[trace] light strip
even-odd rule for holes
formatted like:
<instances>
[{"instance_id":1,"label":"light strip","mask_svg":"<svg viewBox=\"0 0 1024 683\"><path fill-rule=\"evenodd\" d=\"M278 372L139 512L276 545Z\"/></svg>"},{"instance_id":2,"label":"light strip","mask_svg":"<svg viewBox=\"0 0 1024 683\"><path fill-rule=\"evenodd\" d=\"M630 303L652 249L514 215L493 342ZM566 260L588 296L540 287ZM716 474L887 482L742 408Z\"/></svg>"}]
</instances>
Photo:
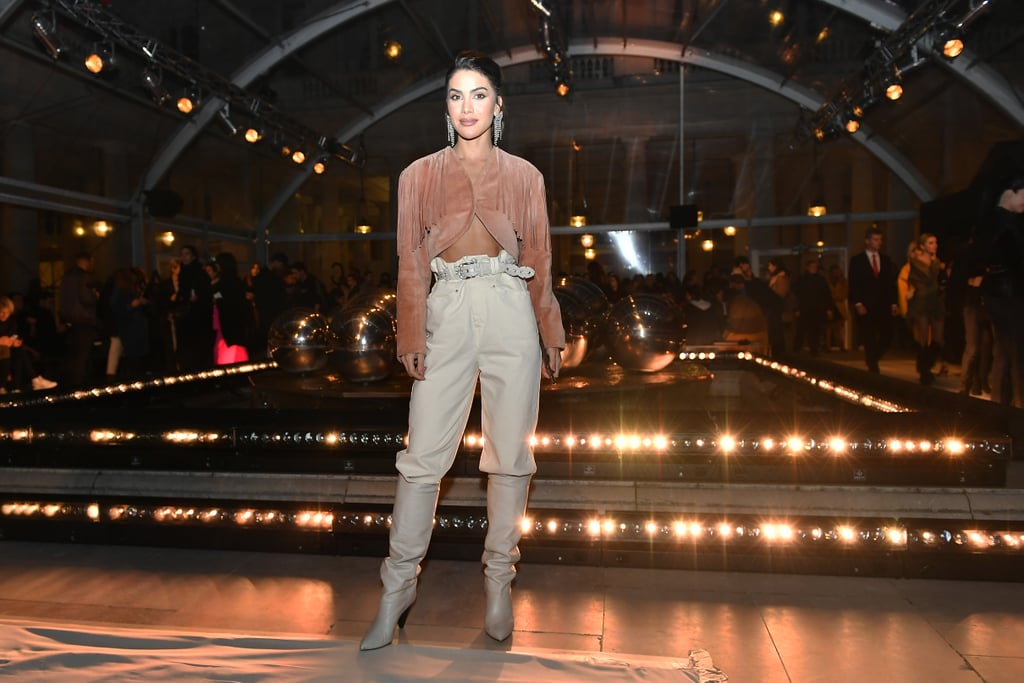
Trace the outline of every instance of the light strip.
<instances>
[{"instance_id":1,"label":"light strip","mask_svg":"<svg viewBox=\"0 0 1024 683\"><path fill-rule=\"evenodd\" d=\"M803 381L822 390L832 393L843 400L882 412L891 413L900 413L915 412L914 410L901 404L874 396L836 383L830 380L812 376L804 370L747 352L741 352L737 354L737 359L753 362L762 367L769 369L792 379Z\"/></svg>"},{"instance_id":2,"label":"light strip","mask_svg":"<svg viewBox=\"0 0 1024 683\"><path fill-rule=\"evenodd\" d=\"M1024 525L1018 522L1015 528L980 528L974 522L920 521L908 524L899 520L803 518L770 514L729 518L716 514L701 514L649 516L632 513L596 515L535 512L521 521L524 543L549 539L565 541L658 544L682 550L718 544L740 547L844 548L879 549L887 551L963 551L971 553L1018 553L1024 551ZM151 505L128 503L68 502L23 500L0 503L0 517L11 519L60 520L112 524L150 524L158 526L207 526L328 531L344 534L387 534L390 527L391 515L377 511L339 511L321 508L290 510L244 506ZM435 533L478 537L487 532L487 517L484 511L468 510L460 512L440 511L434 517Z\"/></svg>"},{"instance_id":3,"label":"light strip","mask_svg":"<svg viewBox=\"0 0 1024 683\"><path fill-rule=\"evenodd\" d=\"M18 407L46 405L110 396L123 395L138 391L160 387L169 386L278 368L276 361L266 361L226 366L222 366L199 372L156 378L150 380L116 384L62 393L31 394L8 396L0 403L0 407Z\"/></svg>"}]
</instances>

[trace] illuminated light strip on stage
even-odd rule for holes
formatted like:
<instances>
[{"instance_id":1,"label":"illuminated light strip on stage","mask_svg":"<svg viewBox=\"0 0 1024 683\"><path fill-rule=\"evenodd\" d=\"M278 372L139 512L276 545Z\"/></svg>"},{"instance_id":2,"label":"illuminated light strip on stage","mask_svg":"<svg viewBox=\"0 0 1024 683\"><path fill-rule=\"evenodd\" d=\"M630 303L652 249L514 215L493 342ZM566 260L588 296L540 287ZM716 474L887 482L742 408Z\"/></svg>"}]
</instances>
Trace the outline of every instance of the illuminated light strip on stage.
<instances>
[{"instance_id":1,"label":"illuminated light strip on stage","mask_svg":"<svg viewBox=\"0 0 1024 683\"><path fill-rule=\"evenodd\" d=\"M881 412L898 413L915 412L913 409L898 403L884 399L838 384L833 381L812 376L804 370L747 352L737 353L737 359L753 362L762 367L769 369L792 379L803 381L822 390L827 391L848 402L864 406Z\"/></svg>"},{"instance_id":2,"label":"illuminated light strip on stage","mask_svg":"<svg viewBox=\"0 0 1024 683\"><path fill-rule=\"evenodd\" d=\"M114 384L62 393L32 393L8 395L0 403L0 407L21 407L47 405L77 401L108 396L125 395L138 391L230 376L278 368L277 362L271 360L217 367L198 372L162 377L141 381Z\"/></svg>"},{"instance_id":3,"label":"illuminated light strip on stage","mask_svg":"<svg viewBox=\"0 0 1024 683\"><path fill-rule=\"evenodd\" d=\"M1002 456L1009 454L1009 438L997 437L967 441L954 436L924 438L914 435L881 435L854 439L838 435L817 435L781 434L752 436L721 434L675 434L595 433L585 435L538 433L531 438L530 445L537 453L586 452L609 454L662 455L671 454L766 455L841 455L902 456L929 455L958 457L978 454ZM391 450L406 446L407 436L404 432L371 430L353 431L316 431L312 430L258 431L246 428L218 430L181 428L148 432L99 427L50 431L28 427L0 428L0 443L24 444L99 445L121 446L151 444L161 444L168 447L223 447L321 448L326 450L365 449ZM479 452L485 443L482 435L467 433L462 440L466 452Z\"/></svg>"},{"instance_id":4,"label":"illuminated light strip on stage","mask_svg":"<svg viewBox=\"0 0 1024 683\"><path fill-rule=\"evenodd\" d=\"M62 519L66 521L82 521L118 523L152 523L164 525L221 525L269 528L293 527L298 529L331 530L334 524L334 512L318 510L285 511L274 509L212 507L124 504L104 506L99 503L28 502L7 502L0 505L0 513L5 517Z\"/></svg>"},{"instance_id":5,"label":"illuminated light strip on stage","mask_svg":"<svg viewBox=\"0 0 1024 683\"><path fill-rule=\"evenodd\" d=\"M703 544L715 542L739 545L764 544L774 546L882 547L888 550L907 550L919 546L931 548L965 548L973 552L989 550L1020 551L1024 546L1024 529L983 529L972 526L962 527L946 522L932 526L922 521L910 527L897 520L847 520L827 522L819 518L800 520L796 518L727 520L711 515L651 519L634 516L557 517L553 516L525 517L522 523L523 541L557 538L563 540L620 542L625 541ZM337 514L336 531L340 533L387 533L391 516L377 512L356 513L342 512ZM474 535L487 530L487 515L442 513L435 515L434 524L436 531Z\"/></svg>"},{"instance_id":6,"label":"illuminated light strip on stage","mask_svg":"<svg viewBox=\"0 0 1024 683\"><path fill-rule=\"evenodd\" d=\"M1009 452L1009 438L993 438L975 441L965 441L956 437L943 437L928 439L910 436L892 436L853 440L838 436L826 436L815 438L798 435L787 435L748 437L718 434L702 435L677 435L603 434L596 433L585 436L552 434L538 434L531 438L530 445L537 452L602 452L644 454L698 453L728 455L769 455L788 454L794 456L813 454L836 456L845 454L898 455L931 454L957 457L977 453L1004 455ZM467 450L482 450L484 440L482 436L468 433L462 441Z\"/></svg>"},{"instance_id":7,"label":"illuminated light strip on stage","mask_svg":"<svg viewBox=\"0 0 1024 683\"><path fill-rule=\"evenodd\" d=\"M660 518L636 514L606 515L542 513L522 519L523 544L533 541L593 542L654 544L666 552L720 544L739 549L773 548L812 549L877 549L889 552L922 550L979 553L1024 553L1024 524L994 528L1000 522L991 522L986 529L972 521L918 520L908 524L895 519L825 519L818 517L771 516L723 518L720 514L665 514ZM314 509L287 510L246 506L161 505L122 503L31 501L11 501L0 504L0 514L3 518L110 524L153 525L158 528L180 526L310 531L385 536L390 529L391 515L377 511ZM434 532L477 539L487 531L487 516L483 510L453 512L441 509L434 516Z\"/></svg>"}]
</instances>

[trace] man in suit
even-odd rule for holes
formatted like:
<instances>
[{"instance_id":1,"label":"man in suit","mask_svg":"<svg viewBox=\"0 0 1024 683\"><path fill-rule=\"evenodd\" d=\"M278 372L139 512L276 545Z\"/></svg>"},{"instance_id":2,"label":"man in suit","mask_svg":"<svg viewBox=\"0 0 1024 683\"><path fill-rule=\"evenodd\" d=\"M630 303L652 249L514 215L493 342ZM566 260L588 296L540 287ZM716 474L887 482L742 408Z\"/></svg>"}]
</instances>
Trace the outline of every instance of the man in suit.
<instances>
[{"instance_id":1,"label":"man in suit","mask_svg":"<svg viewBox=\"0 0 1024 683\"><path fill-rule=\"evenodd\" d=\"M869 372L879 373L878 362L892 341L894 317L899 313L897 302L897 270L888 256L880 252L882 244L882 232L874 225L865 232L865 250L850 259L848 271L849 291L848 298L850 310L854 315L860 340L864 347L866 364Z\"/></svg>"}]
</instances>

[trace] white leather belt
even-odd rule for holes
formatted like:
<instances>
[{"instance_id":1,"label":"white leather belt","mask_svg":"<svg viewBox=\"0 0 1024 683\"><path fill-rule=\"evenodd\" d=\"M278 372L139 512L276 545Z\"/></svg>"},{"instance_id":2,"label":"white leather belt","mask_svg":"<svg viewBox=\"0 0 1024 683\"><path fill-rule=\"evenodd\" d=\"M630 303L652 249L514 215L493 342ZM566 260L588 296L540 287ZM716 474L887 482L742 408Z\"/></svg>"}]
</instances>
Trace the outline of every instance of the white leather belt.
<instances>
[{"instance_id":1,"label":"white leather belt","mask_svg":"<svg viewBox=\"0 0 1024 683\"><path fill-rule=\"evenodd\" d=\"M463 257L454 263L448 262L439 257L435 257L430 264L432 272L436 275L438 280L464 280L504 273L514 277L528 279L534 276L535 272L531 267L517 265L513 257L503 250L498 256L494 257L483 255Z\"/></svg>"}]
</instances>

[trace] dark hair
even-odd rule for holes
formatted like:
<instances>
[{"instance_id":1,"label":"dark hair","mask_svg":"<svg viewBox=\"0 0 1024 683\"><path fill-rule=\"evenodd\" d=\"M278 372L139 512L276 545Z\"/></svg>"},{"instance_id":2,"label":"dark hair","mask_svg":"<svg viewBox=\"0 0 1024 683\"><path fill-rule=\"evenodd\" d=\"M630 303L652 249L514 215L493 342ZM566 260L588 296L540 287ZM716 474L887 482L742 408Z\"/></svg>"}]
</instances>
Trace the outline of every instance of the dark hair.
<instances>
[{"instance_id":1,"label":"dark hair","mask_svg":"<svg viewBox=\"0 0 1024 683\"><path fill-rule=\"evenodd\" d=\"M1024 188L1024 174L1018 174L1020 173L1010 176L1003 189L1007 189L1016 192Z\"/></svg>"},{"instance_id":2,"label":"dark hair","mask_svg":"<svg viewBox=\"0 0 1024 683\"><path fill-rule=\"evenodd\" d=\"M238 278L238 267L236 257L230 252L221 252L213 259L213 263L223 276L231 278Z\"/></svg>"},{"instance_id":3,"label":"dark hair","mask_svg":"<svg viewBox=\"0 0 1024 683\"><path fill-rule=\"evenodd\" d=\"M875 235L881 235L884 233L876 225L872 225L866 229L864 235L864 239L866 240Z\"/></svg>"},{"instance_id":4,"label":"dark hair","mask_svg":"<svg viewBox=\"0 0 1024 683\"><path fill-rule=\"evenodd\" d=\"M193 245L189 244L181 245L180 251L188 250L192 254L193 258L198 258L198 251Z\"/></svg>"},{"instance_id":5,"label":"dark hair","mask_svg":"<svg viewBox=\"0 0 1024 683\"><path fill-rule=\"evenodd\" d=\"M495 92L495 95L501 95L502 79L501 69L495 61L483 53L465 49L457 54L453 64L445 76L445 88L454 73L461 70L469 70L479 73L487 78Z\"/></svg>"}]
</instances>

